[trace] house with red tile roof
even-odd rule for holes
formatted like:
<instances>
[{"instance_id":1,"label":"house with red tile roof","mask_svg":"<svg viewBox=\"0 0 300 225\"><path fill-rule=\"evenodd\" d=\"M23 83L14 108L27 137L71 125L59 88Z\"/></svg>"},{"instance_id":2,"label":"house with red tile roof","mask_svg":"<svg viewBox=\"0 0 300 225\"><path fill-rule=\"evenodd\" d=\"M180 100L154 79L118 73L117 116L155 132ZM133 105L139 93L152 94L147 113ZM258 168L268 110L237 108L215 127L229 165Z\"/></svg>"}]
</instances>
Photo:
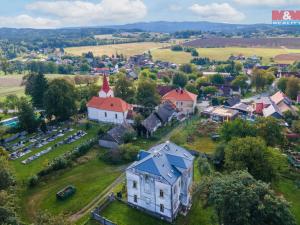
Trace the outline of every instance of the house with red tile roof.
<instances>
[{"instance_id":1,"label":"house with red tile roof","mask_svg":"<svg viewBox=\"0 0 300 225\"><path fill-rule=\"evenodd\" d=\"M162 98L162 102L170 101L171 102L175 105L177 110L185 114L191 114L195 112L195 109L197 101L197 95L187 91L188 90L180 89L174 89L165 94Z\"/></svg>"},{"instance_id":2,"label":"house with red tile roof","mask_svg":"<svg viewBox=\"0 0 300 225\"><path fill-rule=\"evenodd\" d=\"M93 97L87 104L88 114L88 118L91 120L110 123L121 124L132 121L132 120L128 121L127 119L130 114L129 112L132 110L132 106L123 100L114 96L113 90L110 87L106 75L103 78L103 85L99 93L99 97Z\"/></svg>"}]
</instances>

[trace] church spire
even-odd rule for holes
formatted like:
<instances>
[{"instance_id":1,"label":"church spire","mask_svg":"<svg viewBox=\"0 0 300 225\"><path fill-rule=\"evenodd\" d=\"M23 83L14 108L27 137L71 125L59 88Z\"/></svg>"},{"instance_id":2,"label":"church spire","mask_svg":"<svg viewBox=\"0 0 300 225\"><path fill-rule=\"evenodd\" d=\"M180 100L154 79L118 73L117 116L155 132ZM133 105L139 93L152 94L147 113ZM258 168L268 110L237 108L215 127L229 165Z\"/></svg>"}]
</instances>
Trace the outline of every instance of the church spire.
<instances>
[{"instance_id":1,"label":"church spire","mask_svg":"<svg viewBox=\"0 0 300 225\"><path fill-rule=\"evenodd\" d=\"M113 92L109 85L108 80L106 75L104 75L103 78L103 84L101 89L99 93L99 97L105 97L103 98L109 97L113 97Z\"/></svg>"}]
</instances>

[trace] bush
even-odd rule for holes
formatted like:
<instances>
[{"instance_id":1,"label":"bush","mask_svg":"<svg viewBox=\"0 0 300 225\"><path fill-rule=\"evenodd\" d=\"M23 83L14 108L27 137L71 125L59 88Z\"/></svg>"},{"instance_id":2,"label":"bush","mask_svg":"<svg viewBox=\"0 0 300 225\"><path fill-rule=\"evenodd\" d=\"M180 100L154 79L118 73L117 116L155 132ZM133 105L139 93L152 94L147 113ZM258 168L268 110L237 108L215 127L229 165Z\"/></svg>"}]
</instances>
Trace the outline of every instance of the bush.
<instances>
[{"instance_id":1,"label":"bush","mask_svg":"<svg viewBox=\"0 0 300 225\"><path fill-rule=\"evenodd\" d=\"M183 47L179 45L175 45L171 47L171 50L174 51L183 51Z\"/></svg>"},{"instance_id":2,"label":"bush","mask_svg":"<svg viewBox=\"0 0 300 225\"><path fill-rule=\"evenodd\" d=\"M28 186L31 187L35 187L39 182L39 177L37 175L33 175L33 176L29 178L28 182Z\"/></svg>"},{"instance_id":3,"label":"bush","mask_svg":"<svg viewBox=\"0 0 300 225\"><path fill-rule=\"evenodd\" d=\"M128 143L134 140L136 136L136 132L127 132L124 134L124 138L122 139L124 139L124 143Z\"/></svg>"},{"instance_id":4,"label":"bush","mask_svg":"<svg viewBox=\"0 0 300 225\"><path fill-rule=\"evenodd\" d=\"M103 154L99 158L106 162L112 164L117 164L128 163L133 161L137 159L137 155L140 149L138 146L135 146L131 144L123 144L125 145L121 145L117 148L108 150Z\"/></svg>"}]
</instances>

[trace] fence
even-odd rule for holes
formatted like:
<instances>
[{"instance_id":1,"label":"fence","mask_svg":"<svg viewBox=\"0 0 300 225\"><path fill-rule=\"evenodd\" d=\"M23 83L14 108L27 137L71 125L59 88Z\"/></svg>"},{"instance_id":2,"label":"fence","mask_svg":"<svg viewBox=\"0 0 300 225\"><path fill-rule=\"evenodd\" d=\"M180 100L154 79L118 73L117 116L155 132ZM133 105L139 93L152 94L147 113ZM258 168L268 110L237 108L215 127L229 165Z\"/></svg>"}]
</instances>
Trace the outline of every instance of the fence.
<instances>
[{"instance_id":1,"label":"fence","mask_svg":"<svg viewBox=\"0 0 300 225\"><path fill-rule=\"evenodd\" d=\"M106 218L100 215L100 214L111 202L115 200L114 196L112 193L105 201L105 202L98 207L94 209L95 210L91 212L91 218L104 225L116 225L118 224L114 223Z\"/></svg>"}]
</instances>

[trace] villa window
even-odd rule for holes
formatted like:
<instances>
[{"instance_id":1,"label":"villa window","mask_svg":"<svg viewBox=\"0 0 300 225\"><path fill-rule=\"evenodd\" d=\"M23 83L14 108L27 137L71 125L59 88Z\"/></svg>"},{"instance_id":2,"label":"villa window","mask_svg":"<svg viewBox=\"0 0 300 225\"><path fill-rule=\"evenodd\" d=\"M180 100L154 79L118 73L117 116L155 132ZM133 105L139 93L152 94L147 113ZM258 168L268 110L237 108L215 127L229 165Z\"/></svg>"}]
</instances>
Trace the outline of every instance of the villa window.
<instances>
[{"instance_id":1,"label":"villa window","mask_svg":"<svg viewBox=\"0 0 300 225\"><path fill-rule=\"evenodd\" d=\"M137 195L134 195L134 202L137 203Z\"/></svg>"},{"instance_id":2,"label":"villa window","mask_svg":"<svg viewBox=\"0 0 300 225\"><path fill-rule=\"evenodd\" d=\"M136 190L137 186L137 182L135 181L133 181L133 188L135 188Z\"/></svg>"},{"instance_id":3,"label":"villa window","mask_svg":"<svg viewBox=\"0 0 300 225\"><path fill-rule=\"evenodd\" d=\"M105 112L105 117L107 117L107 112Z\"/></svg>"},{"instance_id":4,"label":"villa window","mask_svg":"<svg viewBox=\"0 0 300 225\"><path fill-rule=\"evenodd\" d=\"M160 212L162 212L163 214L164 210L164 205L162 204L160 204Z\"/></svg>"},{"instance_id":5,"label":"villa window","mask_svg":"<svg viewBox=\"0 0 300 225\"><path fill-rule=\"evenodd\" d=\"M115 115L115 119L118 119L118 115L116 113Z\"/></svg>"},{"instance_id":6,"label":"villa window","mask_svg":"<svg viewBox=\"0 0 300 225\"><path fill-rule=\"evenodd\" d=\"M164 196L164 194L163 190L160 190L160 197L163 198Z\"/></svg>"}]
</instances>

